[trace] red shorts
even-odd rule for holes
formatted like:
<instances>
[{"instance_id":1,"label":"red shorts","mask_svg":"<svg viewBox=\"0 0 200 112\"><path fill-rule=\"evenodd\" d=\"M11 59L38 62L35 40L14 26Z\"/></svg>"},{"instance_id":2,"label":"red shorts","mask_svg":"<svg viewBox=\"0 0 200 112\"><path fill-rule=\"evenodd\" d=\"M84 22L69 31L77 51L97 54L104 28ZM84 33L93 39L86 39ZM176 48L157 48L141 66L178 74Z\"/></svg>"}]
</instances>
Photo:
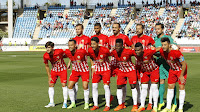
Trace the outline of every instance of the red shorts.
<instances>
[{"instance_id":1,"label":"red shorts","mask_svg":"<svg viewBox=\"0 0 200 112\"><path fill-rule=\"evenodd\" d=\"M55 84L59 75L61 83L67 83L67 70L64 70L60 72L51 71L51 77L52 79L50 83L54 83Z\"/></svg>"},{"instance_id":2,"label":"red shorts","mask_svg":"<svg viewBox=\"0 0 200 112\"><path fill-rule=\"evenodd\" d=\"M111 71L109 70L107 71L99 72L95 72L93 75L92 79L92 83L99 83L102 79L103 81L103 83L107 83L108 85L110 83Z\"/></svg>"},{"instance_id":3,"label":"red shorts","mask_svg":"<svg viewBox=\"0 0 200 112\"><path fill-rule=\"evenodd\" d=\"M77 72L73 70L72 71L72 72L69 78L69 81L73 81L78 82L80 76L82 79L82 81L86 81L89 82L89 71L87 72Z\"/></svg>"},{"instance_id":4,"label":"red shorts","mask_svg":"<svg viewBox=\"0 0 200 112\"><path fill-rule=\"evenodd\" d=\"M169 71L168 84L173 84L177 82L181 85L181 84L184 85L186 84L182 84L180 80L179 79L179 78L181 74L181 70L179 71L175 71L170 69ZM187 78L187 67L186 70L184 74L185 81Z\"/></svg>"},{"instance_id":5,"label":"red shorts","mask_svg":"<svg viewBox=\"0 0 200 112\"><path fill-rule=\"evenodd\" d=\"M157 68L157 69L151 72L145 72L140 74L141 82L141 83L145 82L149 82L150 79L152 83L153 82L159 82L159 68Z\"/></svg>"},{"instance_id":6,"label":"red shorts","mask_svg":"<svg viewBox=\"0 0 200 112\"><path fill-rule=\"evenodd\" d=\"M117 85L122 85L127 84L127 77L129 81L129 84L136 84L137 83L137 79L136 72L135 70L128 72L123 72L119 70L119 72L117 76Z\"/></svg>"}]
</instances>

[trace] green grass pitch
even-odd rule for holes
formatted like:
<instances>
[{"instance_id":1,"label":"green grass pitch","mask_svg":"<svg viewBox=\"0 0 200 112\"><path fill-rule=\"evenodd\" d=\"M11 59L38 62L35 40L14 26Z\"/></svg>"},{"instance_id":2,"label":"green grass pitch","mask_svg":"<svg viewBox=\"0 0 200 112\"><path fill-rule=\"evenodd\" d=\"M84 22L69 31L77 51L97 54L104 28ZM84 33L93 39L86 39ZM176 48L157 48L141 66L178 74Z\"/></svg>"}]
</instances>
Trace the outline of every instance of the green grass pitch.
<instances>
[{"instance_id":1,"label":"green grass pitch","mask_svg":"<svg viewBox=\"0 0 200 112\"><path fill-rule=\"evenodd\" d=\"M55 95L54 100L55 98L56 107L52 108L45 108L44 106L48 104L49 100L48 95L48 80L46 72L44 67L43 60L43 52L0 52L0 112L56 112L54 111L61 112L85 112L91 110L83 110L84 103L83 96L83 90L81 85L81 80L79 80L79 84L78 99L77 107L69 110L67 109L61 109L63 100L62 91L60 80L58 80L55 89ZM199 89L200 81L200 76L199 72L200 68L200 53L187 53L183 55L185 55L185 59L188 64L188 75L186 87L186 96L184 108L185 112L200 112L200 87ZM99 85L99 103L100 109L95 112L103 111L105 104L103 84L102 85L102 81ZM116 77L111 77L111 92L115 97L114 101L112 102L111 111L117 106L116 91ZM132 100L130 87L128 84L127 93L127 97L126 102L127 108L119 112L130 112L132 108ZM90 89L90 102L92 101L92 95ZM69 62L66 58L64 62ZM68 77L70 73L68 70ZM91 81L90 83L90 87L91 89Z\"/></svg>"}]
</instances>

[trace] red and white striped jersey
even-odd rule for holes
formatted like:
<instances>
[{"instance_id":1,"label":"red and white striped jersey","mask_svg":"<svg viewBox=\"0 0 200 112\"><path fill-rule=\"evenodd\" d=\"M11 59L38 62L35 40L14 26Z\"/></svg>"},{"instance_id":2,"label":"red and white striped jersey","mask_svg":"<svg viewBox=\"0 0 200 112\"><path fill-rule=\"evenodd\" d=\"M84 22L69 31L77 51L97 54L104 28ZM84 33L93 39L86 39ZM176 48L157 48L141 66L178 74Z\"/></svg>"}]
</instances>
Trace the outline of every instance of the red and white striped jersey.
<instances>
[{"instance_id":1,"label":"red and white striped jersey","mask_svg":"<svg viewBox=\"0 0 200 112\"><path fill-rule=\"evenodd\" d=\"M86 59L87 55L87 54L86 50L82 49L76 49L74 56L69 49L66 49L65 51L65 55L71 60L72 64L72 70L79 72L87 72L89 71L89 67Z\"/></svg>"},{"instance_id":2,"label":"red and white striped jersey","mask_svg":"<svg viewBox=\"0 0 200 112\"><path fill-rule=\"evenodd\" d=\"M158 68L159 68L157 64L156 64L154 60L153 55L154 54L156 53L156 49L155 48L151 48L149 49L145 49L143 54L144 55L140 57L136 55L135 58L136 62L136 66L139 66L142 73L143 72L151 72L157 69ZM134 53L135 55L135 51L133 51Z\"/></svg>"},{"instance_id":3,"label":"red and white striped jersey","mask_svg":"<svg viewBox=\"0 0 200 112\"><path fill-rule=\"evenodd\" d=\"M52 56L47 53L47 52L43 55L43 59L45 64L48 64L48 61L50 61L52 65L52 69L51 70L56 72L60 72L64 70L66 70L66 65L63 58L64 52L62 49L56 49L53 51L53 55Z\"/></svg>"},{"instance_id":4,"label":"red and white striped jersey","mask_svg":"<svg viewBox=\"0 0 200 112\"><path fill-rule=\"evenodd\" d=\"M110 65L108 56L109 57L111 55L109 49L105 47L100 46L99 51L97 57L94 51L91 47L88 49L88 53L90 57L93 61L95 67L95 71L99 72L106 71L110 70Z\"/></svg>"},{"instance_id":5,"label":"red and white striped jersey","mask_svg":"<svg viewBox=\"0 0 200 112\"><path fill-rule=\"evenodd\" d=\"M118 65L119 66L119 70L123 72L129 72L135 70L135 66L132 62L131 57L135 55L132 50L128 49L125 49L125 47L120 55L122 56L118 56L118 54L116 50L115 50L111 53L113 57L114 56L115 57Z\"/></svg>"},{"instance_id":6,"label":"red and white striped jersey","mask_svg":"<svg viewBox=\"0 0 200 112\"><path fill-rule=\"evenodd\" d=\"M175 70L173 71L178 71L182 70L182 66L181 62L184 61L184 58L182 53L178 50L172 50L168 53L163 51L162 47L160 50L160 55L166 60L170 67L170 69Z\"/></svg>"},{"instance_id":7,"label":"red and white striped jersey","mask_svg":"<svg viewBox=\"0 0 200 112\"><path fill-rule=\"evenodd\" d=\"M100 36L95 35L91 36L91 40L93 37L98 37L99 39L99 46L109 47L108 46L109 39L108 36L107 36L103 34L98 35Z\"/></svg>"},{"instance_id":8,"label":"red and white striped jersey","mask_svg":"<svg viewBox=\"0 0 200 112\"><path fill-rule=\"evenodd\" d=\"M89 37L84 35L83 35L80 37L76 36L76 37L72 39L76 40L77 47L80 49L85 49L87 51L90 44L91 46L91 42Z\"/></svg>"},{"instance_id":9,"label":"red and white striped jersey","mask_svg":"<svg viewBox=\"0 0 200 112\"><path fill-rule=\"evenodd\" d=\"M114 48L115 47L116 39L122 39L123 41L124 46L131 46L132 44L132 43L128 37L129 36L127 36L123 34L119 34L118 36L113 35L109 37L109 47ZM116 59L113 57L111 59L111 65L116 66L118 66L117 63Z\"/></svg>"},{"instance_id":10,"label":"red and white striped jersey","mask_svg":"<svg viewBox=\"0 0 200 112\"><path fill-rule=\"evenodd\" d=\"M142 43L143 47L144 48L150 45L154 45L155 43L155 42L150 36L144 35L141 37L139 37L136 35L132 37L131 40L131 41L134 45L138 42Z\"/></svg>"},{"instance_id":11,"label":"red and white striped jersey","mask_svg":"<svg viewBox=\"0 0 200 112\"><path fill-rule=\"evenodd\" d=\"M123 34L119 34L118 36L113 35L109 37L109 46L112 47L110 48L115 47L116 39L122 39L123 41L124 46L131 46L132 44L133 43L129 40L128 36L127 36Z\"/></svg>"}]
</instances>

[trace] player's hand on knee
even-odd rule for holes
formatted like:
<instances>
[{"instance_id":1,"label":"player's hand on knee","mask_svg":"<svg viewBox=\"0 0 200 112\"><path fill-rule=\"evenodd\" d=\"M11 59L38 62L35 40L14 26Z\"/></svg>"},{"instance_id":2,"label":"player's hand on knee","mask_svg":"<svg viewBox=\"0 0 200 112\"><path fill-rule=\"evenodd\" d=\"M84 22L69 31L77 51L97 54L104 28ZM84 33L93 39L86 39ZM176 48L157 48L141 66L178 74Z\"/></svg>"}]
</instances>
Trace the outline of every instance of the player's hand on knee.
<instances>
[{"instance_id":1,"label":"player's hand on knee","mask_svg":"<svg viewBox=\"0 0 200 112\"><path fill-rule=\"evenodd\" d=\"M183 85L184 83L185 85L185 80L184 76L180 76L179 79Z\"/></svg>"},{"instance_id":2,"label":"player's hand on knee","mask_svg":"<svg viewBox=\"0 0 200 112\"><path fill-rule=\"evenodd\" d=\"M48 79L49 85L51 83L52 79L51 77L49 78Z\"/></svg>"}]
</instances>

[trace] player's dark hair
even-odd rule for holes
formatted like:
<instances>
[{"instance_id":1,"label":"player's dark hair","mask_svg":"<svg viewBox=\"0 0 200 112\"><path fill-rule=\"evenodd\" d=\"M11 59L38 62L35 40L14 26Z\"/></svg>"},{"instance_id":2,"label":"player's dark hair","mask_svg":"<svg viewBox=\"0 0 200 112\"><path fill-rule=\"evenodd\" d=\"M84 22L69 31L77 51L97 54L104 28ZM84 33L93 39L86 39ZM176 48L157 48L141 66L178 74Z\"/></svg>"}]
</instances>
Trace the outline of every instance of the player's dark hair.
<instances>
[{"instance_id":1,"label":"player's dark hair","mask_svg":"<svg viewBox=\"0 0 200 112\"><path fill-rule=\"evenodd\" d=\"M54 43L50 41L49 41L45 44L45 48L48 48L46 47L51 46L53 48L54 47Z\"/></svg>"},{"instance_id":2,"label":"player's dark hair","mask_svg":"<svg viewBox=\"0 0 200 112\"><path fill-rule=\"evenodd\" d=\"M98 26L101 27L101 24L99 23L95 23L94 26Z\"/></svg>"},{"instance_id":3,"label":"player's dark hair","mask_svg":"<svg viewBox=\"0 0 200 112\"><path fill-rule=\"evenodd\" d=\"M138 42L135 44L135 47L142 47L143 49L143 47L142 43Z\"/></svg>"},{"instance_id":4,"label":"player's dark hair","mask_svg":"<svg viewBox=\"0 0 200 112\"><path fill-rule=\"evenodd\" d=\"M92 41L96 41L94 42L99 43L99 38L98 37L94 37L90 40Z\"/></svg>"},{"instance_id":5,"label":"player's dark hair","mask_svg":"<svg viewBox=\"0 0 200 112\"><path fill-rule=\"evenodd\" d=\"M142 26L142 30L143 29L146 27L142 24L140 23L135 26Z\"/></svg>"},{"instance_id":6,"label":"player's dark hair","mask_svg":"<svg viewBox=\"0 0 200 112\"><path fill-rule=\"evenodd\" d=\"M84 26L82 24L78 24L74 27L81 26L82 29L84 29Z\"/></svg>"},{"instance_id":7,"label":"player's dark hair","mask_svg":"<svg viewBox=\"0 0 200 112\"><path fill-rule=\"evenodd\" d=\"M72 39L70 39L69 42L74 42L76 45L76 40Z\"/></svg>"},{"instance_id":8,"label":"player's dark hair","mask_svg":"<svg viewBox=\"0 0 200 112\"><path fill-rule=\"evenodd\" d=\"M123 40L121 39L116 39L116 43L121 43L123 46Z\"/></svg>"},{"instance_id":9,"label":"player's dark hair","mask_svg":"<svg viewBox=\"0 0 200 112\"><path fill-rule=\"evenodd\" d=\"M157 25L161 25L161 28L164 29L164 24L160 23L156 23L156 27Z\"/></svg>"},{"instance_id":10,"label":"player's dark hair","mask_svg":"<svg viewBox=\"0 0 200 112\"><path fill-rule=\"evenodd\" d=\"M114 22L116 23L113 23L113 25L115 24L119 24L118 25L120 29L121 27L120 23Z\"/></svg>"},{"instance_id":11,"label":"player's dark hair","mask_svg":"<svg viewBox=\"0 0 200 112\"><path fill-rule=\"evenodd\" d=\"M166 40L169 44L170 42L169 38L165 37L166 38L162 38L161 41L162 42L166 42Z\"/></svg>"}]
</instances>

